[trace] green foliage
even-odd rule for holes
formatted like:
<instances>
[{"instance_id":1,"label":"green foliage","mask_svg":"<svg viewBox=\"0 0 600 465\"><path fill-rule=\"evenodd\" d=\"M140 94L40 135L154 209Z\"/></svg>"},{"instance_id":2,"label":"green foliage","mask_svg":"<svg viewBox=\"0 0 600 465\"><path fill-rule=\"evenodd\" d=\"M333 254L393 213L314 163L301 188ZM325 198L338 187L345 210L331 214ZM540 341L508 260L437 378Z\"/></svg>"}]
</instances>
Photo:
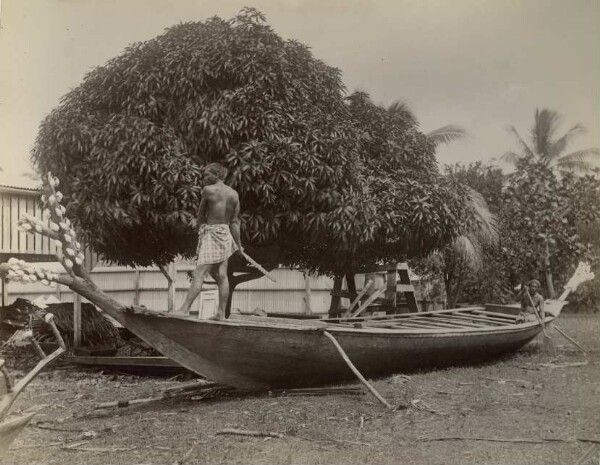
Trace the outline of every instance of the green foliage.
<instances>
[{"instance_id":1,"label":"green foliage","mask_svg":"<svg viewBox=\"0 0 600 465\"><path fill-rule=\"evenodd\" d=\"M494 213L498 213L500 209L502 198L502 189L504 181L504 175L500 168L484 164L480 161L470 163L466 166L460 163L445 166L445 174L468 186L481 194L490 210Z\"/></svg>"},{"instance_id":2,"label":"green foliage","mask_svg":"<svg viewBox=\"0 0 600 465\"><path fill-rule=\"evenodd\" d=\"M228 22L216 17L207 21L180 24L149 41L132 45L124 53L88 74L80 86L71 91L42 123L32 158L39 172L52 171L62 182L69 216L76 218L89 243L108 260L131 265L166 264L178 254L192 256L196 243L196 213L200 200L202 168L209 162L220 162L230 170L226 182L239 191L242 205L242 241L248 248L275 245L281 250L280 263L299 265L322 272L338 272L359 263L428 252L456 236L472 216L464 201L464 187L438 175L431 142L417 130L414 121L390 114L371 103L366 95L356 94L347 100L339 71L314 58L305 44L279 38L255 9L247 8Z\"/></svg>"},{"instance_id":3,"label":"green foliage","mask_svg":"<svg viewBox=\"0 0 600 465\"><path fill-rule=\"evenodd\" d=\"M498 291L495 279L498 270L490 267L490 256L495 248L498 240L498 227L495 216L489 211L486 200L490 198L497 206L502 187L502 173L497 169L484 166L479 162L464 166L460 164L445 167L446 179L459 185L465 186L469 189L463 194L470 204L470 209L473 214L472 220L466 223L467 227L452 241L437 249L435 253L425 259L414 262L420 271L433 278L443 280L445 288L448 305L452 307L458 302L473 299L487 299L488 295L494 294ZM483 196L478 190L485 193Z\"/></svg>"},{"instance_id":4,"label":"green foliage","mask_svg":"<svg viewBox=\"0 0 600 465\"><path fill-rule=\"evenodd\" d=\"M517 170L510 178L509 183L504 192L502 218L504 232L503 255L507 265L513 270L512 283L517 284L520 280L534 277L543 278L545 271L544 261L546 242L548 245L551 259L550 270L560 289L571 275L580 260L593 261L598 255L598 245L597 236L593 238L593 231L598 231L600 219L600 180L591 176L580 177L568 174L558 179L544 163L527 160L519 161Z\"/></svg>"},{"instance_id":5,"label":"green foliage","mask_svg":"<svg viewBox=\"0 0 600 465\"><path fill-rule=\"evenodd\" d=\"M166 263L179 253L189 256L195 249L195 218L200 199L202 167L209 162L219 161L230 169L228 182L241 193L244 242L254 245L270 244L282 235L293 235L309 243L319 236L344 245L363 236L342 208L352 203L361 187L356 138L343 97L344 88L338 71L313 58L306 46L277 37L257 11L248 8L229 22L215 17L204 23L179 24L155 39L129 47L125 53L87 75L82 84L64 97L61 104L42 124L33 157L39 171L50 170L64 181L69 215L78 219L93 247L110 260L132 264Z\"/></svg>"}]
</instances>

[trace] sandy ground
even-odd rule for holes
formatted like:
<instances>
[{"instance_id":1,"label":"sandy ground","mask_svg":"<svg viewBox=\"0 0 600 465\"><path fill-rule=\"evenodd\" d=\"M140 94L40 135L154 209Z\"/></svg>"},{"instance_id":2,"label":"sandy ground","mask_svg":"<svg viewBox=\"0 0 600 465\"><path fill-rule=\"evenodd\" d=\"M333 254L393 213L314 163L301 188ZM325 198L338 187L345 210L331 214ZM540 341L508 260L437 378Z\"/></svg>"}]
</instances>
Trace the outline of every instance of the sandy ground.
<instances>
[{"instance_id":1,"label":"sandy ground","mask_svg":"<svg viewBox=\"0 0 600 465\"><path fill-rule=\"evenodd\" d=\"M136 399L157 395L164 389L181 386L183 382L167 379L147 378L63 368L44 373L32 383L13 407L13 412L37 411L36 417L13 444L3 463L20 464L173 464L177 463L238 464L563 464L575 463L590 447L596 450L585 463L598 463L599 455L594 442L600 440L600 418L599 327L597 314L562 316L559 325L592 354L587 365L576 365L586 359L555 331L550 332L558 348L558 358L554 361L537 339L515 355L481 365L411 374L409 378L398 376L376 381L374 385L391 404L409 406L392 412L388 411L370 395L330 395L318 397L220 397L209 400L163 400L144 405L97 410L98 403L117 400ZM216 434L225 428L282 433L282 438L247 437Z\"/></svg>"}]
</instances>

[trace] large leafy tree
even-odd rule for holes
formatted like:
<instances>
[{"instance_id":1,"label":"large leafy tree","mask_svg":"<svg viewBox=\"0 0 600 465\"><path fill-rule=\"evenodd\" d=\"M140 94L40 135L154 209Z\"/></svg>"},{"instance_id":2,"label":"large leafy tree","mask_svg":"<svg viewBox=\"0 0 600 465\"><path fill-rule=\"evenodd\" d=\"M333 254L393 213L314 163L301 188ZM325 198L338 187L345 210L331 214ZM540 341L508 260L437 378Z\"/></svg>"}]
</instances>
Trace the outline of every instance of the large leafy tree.
<instances>
[{"instance_id":1,"label":"large leafy tree","mask_svg":"<svg viewBox=\"0 0 600 465\"><path fill-rule=\"evenodd\" d=\"M195 251L196 213L199 202L201 172L208 162L222 162L230 171L227 182L239 191L242 203L242 240L249 248L274 245L281 250L277 261L335 274L360 263L425 252L452 239L472 217L461 186L440 178L433 156L433 146L412 122L393 118L362 95L347 100L339 71L314 58L307 47L295 41L283 41L254 9L245 9L229 22L216 17L204 22L179 24L152 40L129 47L123 54L91 72L42 123L32 159L40 171L50 170L61 179L69 216L76 218L91 245L107 259L128 265L166 264L178 254L191 255Z\"/></svg>"},{"instance_id":2,"label":"large leafy tree","mask_svg":"<svg viewBox=\"0 0 600 465\"><path fill-rule=\"evenodd\" d=\"M319 237L341 247L363 237L361 212L344 209L356 202L363 188L353 123L343 98L344 88L339 71L312 57L307 47L295 41L285 41L275 34L256 10L246 9L229 22L215 17L203 23L179 24L153 40L132 45L120 56L88 74L81 85L69 93L41 125L33 159L40 171L50 170L62 180L70 215L78 219L91 245L111 261L141 265L169 262L177 254L191 254L195 248L195 217L200 198L202 168L207 162L221 162L230 169L229 183L241 193L244 242L249 245L273 244L279 238L295 238L281 245L288 259Z\"/></svg>"},{"instance_id":3,"label":"large leafy tree","mask_svg":"<svg viewBox=\"0 0 600 465\"><path fill-rule=\"evenodd\" d=\"M533 277L544 278L548 295L552 298L557 283L562 285L571 274L580 260L586 260L597 263L597 239L592 232L600 230L600 181L594 176L578 176L568 173L558 178L544 162L526 159L518 162L516 172L511 175L503 195L502 219L503 229L503 253L505 263L513 273L512 280L514 285L520 280Z\"/></svg>"},{"instance_id":4,"label":"large leafy tree","mask_svg":"<svg viewBox=\"0 0 600 465\"><path fill-rule=\"evenodd\" d=\"M562 135L559 134L561 120L561 116L558 112L544 108L535 110L534 121L528 138L523 138L513 125L508 130L513 134L520 147L520 153L508 152L503 155L503 159L514 164L518 161L528 158L538 162L545 166L555 168L559 171L571 171L587 173L598 169L598 163L600 159L600 151L596 148L589 148L569 153L565 153L569 145L575 137L585 132L585 128L578 124L574 126Z\"/></svg>"}]
</instances>

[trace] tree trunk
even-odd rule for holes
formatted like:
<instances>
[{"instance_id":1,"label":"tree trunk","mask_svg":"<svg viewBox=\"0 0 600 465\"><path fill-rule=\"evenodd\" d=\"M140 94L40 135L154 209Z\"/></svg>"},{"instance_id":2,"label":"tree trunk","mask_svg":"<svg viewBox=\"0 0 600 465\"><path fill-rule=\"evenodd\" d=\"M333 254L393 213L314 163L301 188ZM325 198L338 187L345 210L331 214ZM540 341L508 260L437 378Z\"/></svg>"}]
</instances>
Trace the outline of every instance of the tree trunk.
<instances>
[{"instance_id":1,"label":"tree trunk","mask_svg":"<svg viewBox=\"0 0 600 465\"><path fill-rule=\"evenodd\" d=\"M351 300L355 299L357 295L355 278L355 274L351 271L347 271L345 274L345 278L347 283L348 291L350 292L351 296Z\"/></svg>"},{"instance_id":2,"label":"tree trunk","mask_svg":"<svg viewBox=\"0 0 600 465\"><path fill-rule=\"evenodd\" d=\"M552 275L550 265L550 252L548 242L546 239L545 244L545 252L544 261L546 284L548 292L548 298L553 299L557 296L554 288Z\"/></svg>"},{"instance_id":3,"label":"tree trunk","mask_svg":"<svg viewBox=\"0 0 600 465\"><path fill-rule=\"evenodd\" d=\"M329 316L334 317L339 314L340 304L341 298L337 295L332 294L330 307L329 310ZM334 279L334 283L333 288L334 291L341 291L342 287L343 280L343 276L336 275Z\"/></svg>"}]
</instances>

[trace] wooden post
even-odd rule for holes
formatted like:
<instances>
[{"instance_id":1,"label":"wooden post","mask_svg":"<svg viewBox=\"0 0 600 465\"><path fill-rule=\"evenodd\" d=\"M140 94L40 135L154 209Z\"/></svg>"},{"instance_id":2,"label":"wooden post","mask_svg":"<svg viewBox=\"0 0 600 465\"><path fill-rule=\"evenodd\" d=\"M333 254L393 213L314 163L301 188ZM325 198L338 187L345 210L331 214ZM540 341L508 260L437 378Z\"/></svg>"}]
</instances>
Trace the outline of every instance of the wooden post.
<instances>
[{"instance_id":1,"label":"wooden post","mask_svg":"<svg viewBox=\"0 0 600 465\"><path fill-rule=\"evenodd\" d=\"M305 293L304 299L305 307L305 313L308 315L312 314L312 305L311 296L312 298L311 289L311 278L309 273L305 271L304 275Z\"/></svg>"},{"instance_id":2,"label":"wooden post","mask_svg":"<svg viewBox=\"0 0 600 465\"><path fill-rule=\"evenodd\" d=\"M395 264L394 264L393 268L388 269L387 274L387 279L386 283L387 285L385 293L386 306L392 307L394 312L396 311L397 297L396 293L397 281L398 273Z\"/></svg>"},{"instance_id":3,"label":"wooden post","mask_svg":"<svg viewBox=\"0 0 600 465\"><path fill-rule=\"evenodd\" d=\"M73 307L74 315L73 313L74 318L73 322L74 326L74 339L73 343L76 348L81 346L81 336L82 332L81 317L81 296L77 293L74 292L74 303Z\"/></svg>"},{"instance_id":4,"label":"wooden post","mask_svg":"<svg viewBox=\"0 0 600 465\"><path fill-rule=\"evenodd\" d=\"M139 306L140 294L140 271L137 269L135 269L134 282L134 303L133 301L134 306Z\"/></svg>"},{"instance_id":5,"label":"wooden post","mask_svg":"<svg viewBox=\"0 0 600 465\"><path fill-rule=\"evenodd\" d=\"M169 293L168 302L169 312L172 312L174 309L176 297L176 292L177 270L176 265L174 260L173 262L169 264L168 270L170 277L171 275L171 280L169 288Z\"/></svg>"},{"instance_id":6,"label":"wooden post","mask_svg":"<svg viewBox=\"0 0 600 465\"><path fill-rule=\"evenodd\" d=\"M2 279L2 306L8 306L8 279Z\"/></svg>"},{"instance_id":7,"label":"wooden post","mask_svg":"<svg viewBox=\"0 0 600 465\"><path fill-rule=\"evenodd\" d=\"M398 268L398 272L400 284L411 285L408 267L406 263L402 263ZM405 291L404 294L410 312L417 312L419 311L415 296L414 291Z\"/></svg>"}]
</instances>

